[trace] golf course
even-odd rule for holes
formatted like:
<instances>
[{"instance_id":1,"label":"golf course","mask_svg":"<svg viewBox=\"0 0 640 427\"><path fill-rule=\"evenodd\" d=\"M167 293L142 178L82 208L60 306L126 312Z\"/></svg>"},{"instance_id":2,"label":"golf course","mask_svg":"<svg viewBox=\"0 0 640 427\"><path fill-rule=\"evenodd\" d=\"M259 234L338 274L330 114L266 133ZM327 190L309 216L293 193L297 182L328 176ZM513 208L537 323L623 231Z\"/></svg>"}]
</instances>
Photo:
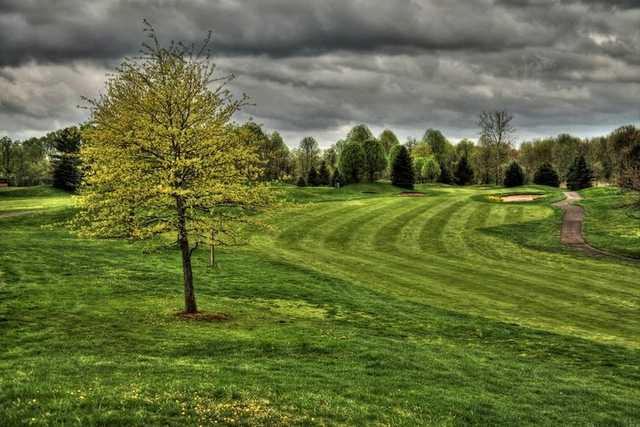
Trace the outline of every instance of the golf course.
<instances>
[{"instance_id":1,"label":"golf course","mask_svg":"<svg viewBox=\"0 0 640 427\"><path fill-rule=\"evenodd\" d=\"M408 195L387 183L352 184L343 188L276 186L279 203L260 215L264 226L247 232L246 241L216 251L216 267L208 268L206 247L192 253L200 316L178 316L184 305L179 250L152 248L119 240L81 238L66 225L75 212L72 196L46 186L0 189L0 410L2 426L23 425L463 425L635 425L640 418L640 272L639 219L625 211L625 194L614 187L581 190L585 213L584 240L606 254L594 257L561 244L562 210L553 205L565 199L562 189L541 186L505 187L420 184ZM536 194L532 201L504 203L502 194Z\"/></svg>"}]
</instances>

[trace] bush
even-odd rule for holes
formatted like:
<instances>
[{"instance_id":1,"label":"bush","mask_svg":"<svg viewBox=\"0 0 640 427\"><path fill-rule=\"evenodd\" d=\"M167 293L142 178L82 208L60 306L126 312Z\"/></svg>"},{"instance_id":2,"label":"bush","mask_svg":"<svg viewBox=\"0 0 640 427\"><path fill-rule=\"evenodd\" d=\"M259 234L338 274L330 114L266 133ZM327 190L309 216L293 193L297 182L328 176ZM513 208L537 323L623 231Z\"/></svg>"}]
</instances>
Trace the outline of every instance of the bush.
<instances>
[{"instance_id":1,"label":"bush","mask_svg":"<svg viewBox=\"0 0 640 427\"><path fill-rule=\"evenodd\" d=\"M474 172L469 164L466 156L463 156L458 163L454 175L456 185L468 185L473 183L474 177Z\"/></svg>"},{"instance_id":2,"label":"bush","mask_svg":"<svg viewBox=\"0 0 640 427\"><path fill-rule=\"evenodd\" d=\"M306 182L304 178L301 175L297 180L296 185L299 187L304 187L306 186Z\"/></svg>"},{"instance_id":3,"label":"bush","mask_svg":"<svg viewBox=\"0 0 640 427\"><path fill-rule=\"evenodd\" d=\"M559 175L550 163L544 163L539 167L535 173L533 181L536 184L540 185L544 185L552 187L559 187L560 185Z\"/></svg>"},{"instance_id":4,"label":"bush","mask_svg":"<svg viewBox=\"0 0 640 427\"><path fill-rule=\"evenodd\" d=\"M504 185L506 187L515 187L524 185L525 177L524 172L521 166L516 162L514 161L510 163L505 172Z\"/></svg>"},{"instance_id":5,"label":"bush","mask_svg":"<svg viewBox=\"0 0 640 427\"><path fill-rule=\"evenodd\" d=\"M310 186L319 186L320 184L319 176L314 166L311 166L308 173L307 180L307 184Z\"/></svg>"},{"instance_id":6,"label":"bush","mask_svg":"<svg viewBox=\"0 0 640 427\"><path fill-rule=\"evenodd\" d=\"M577 191L583 189L592 187L593 173L587 164L584 154L576 158L574 162L569 169L567 176L567 188L572 191Z\"/></svg>"},{"instance_id":7,"label":"bush","mask_svg":"<svg viewBox=\"0 0 640 427\"><path fill-rule=\"evenodd\" d=\"M413 167L413 162L409 153L406 147L401 146L396 155L392 164L391 177L392 185L408 189L414 189L415 177Z\"/></svg>"}]
</instances>

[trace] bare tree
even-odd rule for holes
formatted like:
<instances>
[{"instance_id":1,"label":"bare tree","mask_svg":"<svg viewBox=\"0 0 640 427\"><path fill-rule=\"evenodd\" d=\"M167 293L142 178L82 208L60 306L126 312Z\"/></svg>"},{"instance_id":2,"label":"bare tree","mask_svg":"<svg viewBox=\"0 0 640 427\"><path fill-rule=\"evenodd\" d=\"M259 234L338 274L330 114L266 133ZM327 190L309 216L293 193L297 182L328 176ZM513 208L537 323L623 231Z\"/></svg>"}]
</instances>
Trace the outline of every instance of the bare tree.
<instances>
[{"instance_id":1,"label":"bare tree","mask_svg":"<svg viewBox=\"0 0 640 427\"><path fill-rule=\"evenodd\" d=\"M495 161L495 176L496 184L501 183L501 173L500 166L513 144L515 129L512 124L513 115L506 111L494 111L486 112L481 113L478 123L481 129L481 136L480 141L491 151Z\"/></svg>"}]
</instances>

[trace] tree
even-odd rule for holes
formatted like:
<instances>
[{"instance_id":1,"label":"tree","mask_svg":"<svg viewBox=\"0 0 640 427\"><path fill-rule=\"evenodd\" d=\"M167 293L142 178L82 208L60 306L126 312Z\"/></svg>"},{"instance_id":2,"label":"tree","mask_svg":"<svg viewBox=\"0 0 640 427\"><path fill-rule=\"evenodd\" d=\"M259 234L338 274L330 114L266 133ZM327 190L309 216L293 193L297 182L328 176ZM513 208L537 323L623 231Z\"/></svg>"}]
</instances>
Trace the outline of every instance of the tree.
<instances>
[{"instance_id":1,"label":"tree","mask_svg":"<svg viewBox=\"0 0 640 427\"><path fill-rule=\"evenodd\" d=\"M568 134L562 134L555 138L554 140L552 152L553 162L556 166L561 179L567 179L569 170L574 161L579 155L583 153L581 145L581 140Z\"/></svg>"},{"instance_id":2,"label":"tree","mask_svg":"<svg viewBox=\"0 0 640 427\"><path fill-rule=\"evenodd\" d=\"M569 169L567 176L567 188L572 191L577 191L583 189L592 187L593 174L587 163L584 155L579 155Z\"/></svg>"},{"instance_id":3,"label":"tree","mask_svg":"<svg viewBox=\"0 0 640 427\"><path fill-rule=\"evenodd\" d=\"M496 184L501 183L501 166L508 152L512 147L515 130L512 124L513 116L509 113L505 111L494 111L490 112L482 112L479 119L479 125L481 129L481 135L480 142L491 154L493 158L494 177Z\"/></svg>"},{"instance_id":4,"label":"tree","mask_svg":"<svg viewBox=\"0 0 640 427\"><path fill-rule=\"evenodd\" d=\"M335 146L332 146L327 149L324 152L322 157L326 167L327 167L332 171L334 171L337 167L338 156L337 153Z\"/></svg>"},{"instance_id":5,"label":"tree","mask_svg":"<svg viewBox=\"0 0 640 427\"><path fill-rule=\"evenodd\" d=\"M439 163L443 162L447 162L449 144L447 140L444 136L441 131L434 129L428 129L423 136L423 140L430 148L431 153Z\"/></svg>"},{"instance_id":6,"label":"tree","mask_svg":"<svg viewBox=\"0 0 640 427\"><path fill-rule=\"evenodd\" d=\"M320 184L319 180L319 176L314 166L310 167L307 179L307 184L310 186L319 186Z\"/></svg>"},{"instance_id":7,"label":"tree","mask_svg":"<svg viewBox=\"0 0 640 427\"><path fill-rule=\"evenodd\" d=\"M305 187L307 184L305 178L301 176L299 176L296 182L296 186L301 187Z\"/></svg>"},{"instance_id":8,"label":"tree","mask_svg":"<svg viewBox=\"0 0 640 427\"><path fill-rule=\"evenodd\" d=\"M393 147L400 144L400 143L396 135L389 129L386 129L380 134L379 139L383 145L386 155L388 155Z\"/></svg>"},{"instance_id":9,"label":"tree","mask_svg":"<svg viewBox=\"0 0 640 427\"><path fill-rule=\"evenodd\" d=\"M521 166L516 162L512 161L507 168L505 172L504 185L506 187L512 187L523 186L525 178L524 172Z\"/></svg>"},{"instance_id":10,"label":"tree","mask_svg":"<svg viewBox=\"0 0 640 427\"><path fill-rule=\"evenodd\" d=\"M345 180L338 169L335 169L331 177L331 185L334 187L340 188L341 186L345 185Z\"/></svg>"},{"instance_id":11,"label":"tree","mask_svg":"<svg viewBox=\"0 0 640 427\"><path fill-rule=\"evenodd\" d=\"M560 187L560 182L559 175L550 163L543 163L536 171L533 180L534 184L543 185L554 187Z\"/></svg>"},{"instance_id":12,"label":"tree","mask_svg":"<svg viewBox=\"0 0 640 427\"><path fill-rule=\"evenodd\" d=\"M365 165L365 173L369 182L374 182L378 176L384 172L387 164L384 148L381 142L375 139L369 139L361 143L364 151Z\"/></svg>"},{"instance_id":13,"label":"tree","mask_svg":"<svg viewBox=\"0 0 640 427\"><path fill-rule=\"evenodd\" d=\"M437 182L443 184L452 184L453 182L453 178L450 171L445 162L440 162L439 165L440 173L437 179Z\"/></svg>"},{"instance_id":14,"label":"tree","mask_svg":"<svg viewBox=\"0 0 640 427\"><path fill-rule=\"evenodd\" d=\"M360 124L353 127L350 131L347 136L347 142L354 142L362 144L366 141L375 138L366 124Z\"/></svg>"},{"instance_id":15,"label":"tree","mask_svg":"<svg viewBox=\"0 0 640 427\"><path fill-rule=\"evenodd\" d=\"M299 152L301 164L300 165L300 176L307 176L311 167L316 165L319 158L320 150L317 142L314 138L310 137L306 137L301 140L299 147Z\"/></svg>"},{"instance_id":16,"label":"tree","mask_svg":"<svg viewBox=\"0 0 640 427\"><path fill-rule=\"evenodd\" d=\"M474 172L469 163L466 156L463 156L457 164L454 174L454 180L457 185L468 185L473 183L474 177Z\"/></svg>"},{"instance_id":17,"label":"tree","mask_svg":"<svg viewBox=\"0 0 640 427\"><path fill-rule=\"evenodd\" d=\"M395 158L401 149L402 145L396 145L391 148L391 149L388 156L388 166L389 170L391 170L393 162ZM408 146L407 149L409 149Z\"/></svg>"},{"instance_id":18,"label":"tree","mask_svg":"<svg viewBox=\"0 0 640 427\"><path fill-rule=\"evenodd\" d=\"M325 161L322 161L319 169L318 176L318 181L319 185L324 185L322 186L330 185L331 181L331 178L329 170Z\"/></svg>"},{"instance_id":19,"label":"tree","mask_svg":"<svg viewBox=\"0 0 640 427\"><path fill-rule=\"evenodd\" d=\"M414 189L415 179L413 167L413 162L407 148L403 146L399 146L401 147L394 159L391 170L391 177L392 185L408 189Z\"/></svg>"},{"instance_id":20,"label":"tree","mask_svg":"<svg viewBox=\"0 0 640 427\"><path fill-rule=\"evenodd\" d=\"M207 54L209 38L201 48L172 43L169 47L161 47L153 29L148 26L150 43L144 44L142 55L134 59L125 59L108 81L103 95L89 101L90 114L89 125L83 132L83 144L80 155L86 169L83 188L78 202L80 210L74 222L83 235L163 241L168 233L175 233L177 239L172 243L180 248L184 283L185 313L197 313L192 267L192 253L202 244L212 244L210 235L220 229L220 212L231 208L243 216L269 203L271 194L265 186L256 182L260 172L258 155L254 149L243 142L242 130L230 123L231 117L245 101L234 97L226 87L230 79L214 75L215 67Z\"/></svg>"},{"instance_id":21,"label":"tree","mask_svg":"<svg viewBox=\"0 0 640 427\"><path fill-rule=\"evenodd\" d=\"M52 161L53 174L53 186L68 192L75 192L78 188L82 179L81 168L81 162L79 156L82 144L82 138L80 130L74 126L61 130L55 133L52 141L55 151Z\"/></svg>"},{"instance_id":22,"label":"tree","mask_svg":"<svg viewBox=\"0 0 640 427\"><path fill-rule=\"evenodd\" d=\"M427 182L435 182L439 177L441 172L440 167L433 157L428 157L425 162L421 174Z\"/></svg>"},{"instance_id":23,"label":"tree","mask_svg":"<svg viewBox=\"0 0 640 427\"><path fill-rule=\"evenodd\" d=\"M415 177L417 182L422 183L426 181L426 177L423 175L424 167L424 166L428 159L424 157L414 157L414 161L413 168L414 166Z\"/></svg>"},{"instance_id":24,"label":"tree","mask_svg":"<svg viewBox=\"0 0 640 427\"><path fill-rule=\"evenodd\" d=\"M624 126L617 129L609 135L608 139L610 150L613 154L617 168L618 184L624 188L634 188L634 182L636 182L637 172L640 168L640 130L632 126Z\"/></svg>"},{"instance_id":25,"label":"tree","mask_svg":"<svg viewBox=\"0 0 640 427\"><path fill-rule=\"evenodd\" d=\"M13 169L15 153L14 142L8 137L2 137L0 140L0 178L7 179L11 183L14 178L13 173Z\"/></svg>"},{"instance_id":26,"label":"tree","mask_svg":"<svg viewBox=\"0 0 640 427\"><path fill-rule=\"evenodd\" d=\"M339 161L339 169L341 174L349 184L360 182L361 178L364 174L366 165L365 160L365 153L362 145L356 142L350 142L344 146Z\"/></svg>"}]
</instances>

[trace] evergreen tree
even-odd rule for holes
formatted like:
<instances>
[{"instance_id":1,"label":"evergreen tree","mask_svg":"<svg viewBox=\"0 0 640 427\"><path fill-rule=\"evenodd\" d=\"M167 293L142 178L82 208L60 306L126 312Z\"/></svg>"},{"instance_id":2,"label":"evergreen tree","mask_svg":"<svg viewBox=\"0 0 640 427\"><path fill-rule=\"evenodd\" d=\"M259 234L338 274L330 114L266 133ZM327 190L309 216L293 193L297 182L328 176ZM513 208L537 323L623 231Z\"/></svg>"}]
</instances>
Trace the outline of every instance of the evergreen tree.
<instances>
[{"instance_id":1,"label":"evergreen tree","mask_svg":"<svg viewBox=\"0 0 640 427\"><path fill-rule=\"evenodd\" d=\"M318 186L320 185L319 178L317 171L313 165L309 170L307 180L307 184L310 186Z\"/></svg>"},{"instance_id":2,"label":"evergreen tree","mask_svg":"<svg viewBox=\"0 0 640 427\"><path fill-rule=\"evenodd\" d=\"M521 166L516 162L512 161L509 165L505 172L504 187L515 187L520 186L524 184L525 177L524 172Z\"/></svg>"},{"instance_id":3,"label":"evergreen tree","mask_svg":"<svg viewBox=\"0 0 640 427\"><path fill-rule=\"evenodd\" d=\"M464 186L473 183L474 177L474 171L470 166L466 156L463 156L457 164L454 174L456 184Z\"/></svg>"},{"instance_id":4,"label":"evergreen tree","mask_svg":"<svg viewBox=\"0 0 640 427\"><path fill-rule=\"evenodd\" d=\"M554 187L559 187L560 183L559 177L556 171L550 163L544 163L536 170L533 181L536 184L540 185L544 185Z\"/></svg>"},{"instance_id":5,"label":"evergreen tree","mask_svg":"<svg viewBox=\"0 0 640 427\"><path fill-rule=\"evenodd\" d=\"M299 176L296 182L296 186L300 187L304 187L306 186L306 182L304 178L305 177Z\"/></svg>"},{"instance_id":6,"label":"evergreen tree","mask_svg":"<svg viewBox=\"0 0 640 427\"><path fill-rule=\"evenodd\" d=\"M413 167L413 162L409 153L406 147L401 146L396 155L392 164L391 177L392 184L401 188L412 189L414 188L415 179Z\"/></svg>"},{"instance_id":7,"label":"evergreen tree","mask_svg":"<svg viewBox=\"0 0 640 427\"><path fill-rule=\"evenodd\" d=\"M75 192L80 184L82 178L79 155L81 147L81 135L79 129L75 127L70 127L59 131L54 134L52 140L53 145L56 151L52 161L53 186L68 192Z\"/></svg>"},{"instance_id":8,"label":"evergreen tree","mask_svg":"<svg viewBox=\"0 0 640 427\"><path fill-rule=\"evenodd\" d=\"M325 161L322 161L319 169L318 176L319 185L323 185L324 186L329 185L331 181L331 177L329 171L329 170Z\"/></svg>"},{"instance_id":9,"label":"evergreen tree","mask_svg":"<svg viewBox=\"0 0 640 427\"><path fill-rule=\"evenodd\" d=\"M569 169L567 176L567 186L571 191L575 191L592 187L593 173L586 161L584 155L581 155L576 158L574 162Z\"/></svg>"},{"instance_id":10,"label":"evergreen tree","mask_svg":"<svg viewBox=\"0 0 640 427\"><path fill-rule=\"evenodd\" d=\"M452 184L453 182L453 178L445 162L440 162L439 166L440 168L440 173L437 180L438 183L447 184Z\"/></svg>"}]
</instances>

